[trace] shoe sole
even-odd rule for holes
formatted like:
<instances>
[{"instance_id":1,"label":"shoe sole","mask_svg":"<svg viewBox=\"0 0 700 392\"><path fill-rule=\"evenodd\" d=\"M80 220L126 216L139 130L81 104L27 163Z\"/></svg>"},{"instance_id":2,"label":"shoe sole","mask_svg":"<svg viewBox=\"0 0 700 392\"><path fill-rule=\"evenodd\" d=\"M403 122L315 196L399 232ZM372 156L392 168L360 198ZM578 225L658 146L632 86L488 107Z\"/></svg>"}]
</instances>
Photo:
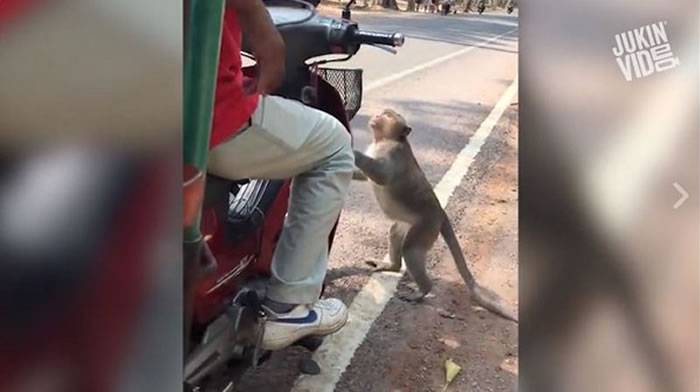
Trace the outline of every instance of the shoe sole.
<instances>
[{"instance_id":1,"label":"shoe sole","mask_svg":"<svg viewBox=\"0 0 700 392\"><path fill-rule=\"evenodd\" d=\"M318 329L311 332L303 329L299 329L282 339L272 341L264 342L264 350L275 351L283 349L308 336L326 336L334 333L340 330L346 325L348 318L348 312L346 312L344 317L335 324L332 325L325 329ZM287 338L291 336L291 339Z\"/></svg>"}]
</instances>

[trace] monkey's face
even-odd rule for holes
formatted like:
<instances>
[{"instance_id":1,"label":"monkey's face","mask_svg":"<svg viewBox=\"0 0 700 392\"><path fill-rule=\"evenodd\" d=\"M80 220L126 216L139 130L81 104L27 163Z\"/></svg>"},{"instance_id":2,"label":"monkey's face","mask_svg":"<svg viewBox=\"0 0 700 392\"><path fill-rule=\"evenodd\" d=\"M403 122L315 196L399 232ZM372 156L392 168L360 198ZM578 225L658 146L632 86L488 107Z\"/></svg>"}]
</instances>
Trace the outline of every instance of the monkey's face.
<instances>
[{"instance_id":1,"label":"monkey's face","mask_svg":"<svg viewBox=\"0 0 700 392\"><path fill-rule=\"evenodd\" d=\"M369 126L372 131L375 142L386 139L391 140L405 140L406 136L411 132L411 128L407 126L404 118L396 112L390 109L385 109L383 112L372 117L369 122Z\"/></svg>"}]
</instances>

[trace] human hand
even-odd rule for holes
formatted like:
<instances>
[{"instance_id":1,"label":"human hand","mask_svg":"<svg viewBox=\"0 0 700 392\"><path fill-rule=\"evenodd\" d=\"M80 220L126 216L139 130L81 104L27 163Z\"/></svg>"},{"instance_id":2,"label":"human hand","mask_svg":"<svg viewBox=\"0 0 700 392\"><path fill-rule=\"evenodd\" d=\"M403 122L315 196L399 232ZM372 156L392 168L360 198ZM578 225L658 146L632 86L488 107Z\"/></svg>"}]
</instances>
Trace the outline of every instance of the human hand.
<instances>
[{"instance_id":1,"label":"human hand","mask_svg":"<svg viewBox=\"0 0 700 392\"><path fill-rule=\"evenodd\" d=\"M284 78L285 70L285 48L284 41L274 27L272 31L267 32L262 36L250 37L257 63L257 77L255 86L255 90L259 93L264 95L273 93L281 84Z\"/></svg>"}]
</instances>

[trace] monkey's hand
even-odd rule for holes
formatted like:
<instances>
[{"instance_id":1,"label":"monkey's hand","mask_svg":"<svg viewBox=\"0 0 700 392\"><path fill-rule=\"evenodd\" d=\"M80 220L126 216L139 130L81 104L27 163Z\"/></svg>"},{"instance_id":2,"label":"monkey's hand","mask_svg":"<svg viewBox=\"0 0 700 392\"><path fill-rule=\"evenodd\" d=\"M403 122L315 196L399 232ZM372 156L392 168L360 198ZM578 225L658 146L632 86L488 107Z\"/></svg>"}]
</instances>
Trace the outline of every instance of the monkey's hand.
<instances>
[{"instance_id":1,"label":"monkey's hand","mask_svg":"<svg viewBox=\"0 0 700 392\"><path fill-rule=\"evenodd\" d=\"M352 178L353 180L364 181L368 181L368 178L361 170L357 169L355 170L354 170Z\"/></svg>"},{"instance_id":2,"label":"monkey's hand","mask_svg":"<svg viewBox=\"0 0 700 392\"><path fill-rule=\"evenodd\" d=\"M391 173L390 166L385 158L380 160L374 159L354 149L355 161L356 165L363 173L367 178L378 184L383 185L387 184L391 178Z\"/></svg>"}]
</instances>

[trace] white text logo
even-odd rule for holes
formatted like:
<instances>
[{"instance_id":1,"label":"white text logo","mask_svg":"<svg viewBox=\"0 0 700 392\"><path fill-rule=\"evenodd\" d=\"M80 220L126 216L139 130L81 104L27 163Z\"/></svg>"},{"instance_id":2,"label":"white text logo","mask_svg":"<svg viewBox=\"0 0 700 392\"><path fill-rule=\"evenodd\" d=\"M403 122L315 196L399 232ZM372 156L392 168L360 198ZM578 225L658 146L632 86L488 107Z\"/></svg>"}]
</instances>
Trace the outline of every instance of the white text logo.
<instances>
[{"instance_id":1,"label":"white text logo","mask_svg":"<svg viewBox=\"0 0 700 392\"><path fill-rule=\"evenodd\" d=\"M656 72L662 72L674 68L680 64L679 59L673 55L666 31L666 22L658 22L615 35L615 45L612 49L618 65L627 81L646 77Z\"/></svg>"}]
</instances>

